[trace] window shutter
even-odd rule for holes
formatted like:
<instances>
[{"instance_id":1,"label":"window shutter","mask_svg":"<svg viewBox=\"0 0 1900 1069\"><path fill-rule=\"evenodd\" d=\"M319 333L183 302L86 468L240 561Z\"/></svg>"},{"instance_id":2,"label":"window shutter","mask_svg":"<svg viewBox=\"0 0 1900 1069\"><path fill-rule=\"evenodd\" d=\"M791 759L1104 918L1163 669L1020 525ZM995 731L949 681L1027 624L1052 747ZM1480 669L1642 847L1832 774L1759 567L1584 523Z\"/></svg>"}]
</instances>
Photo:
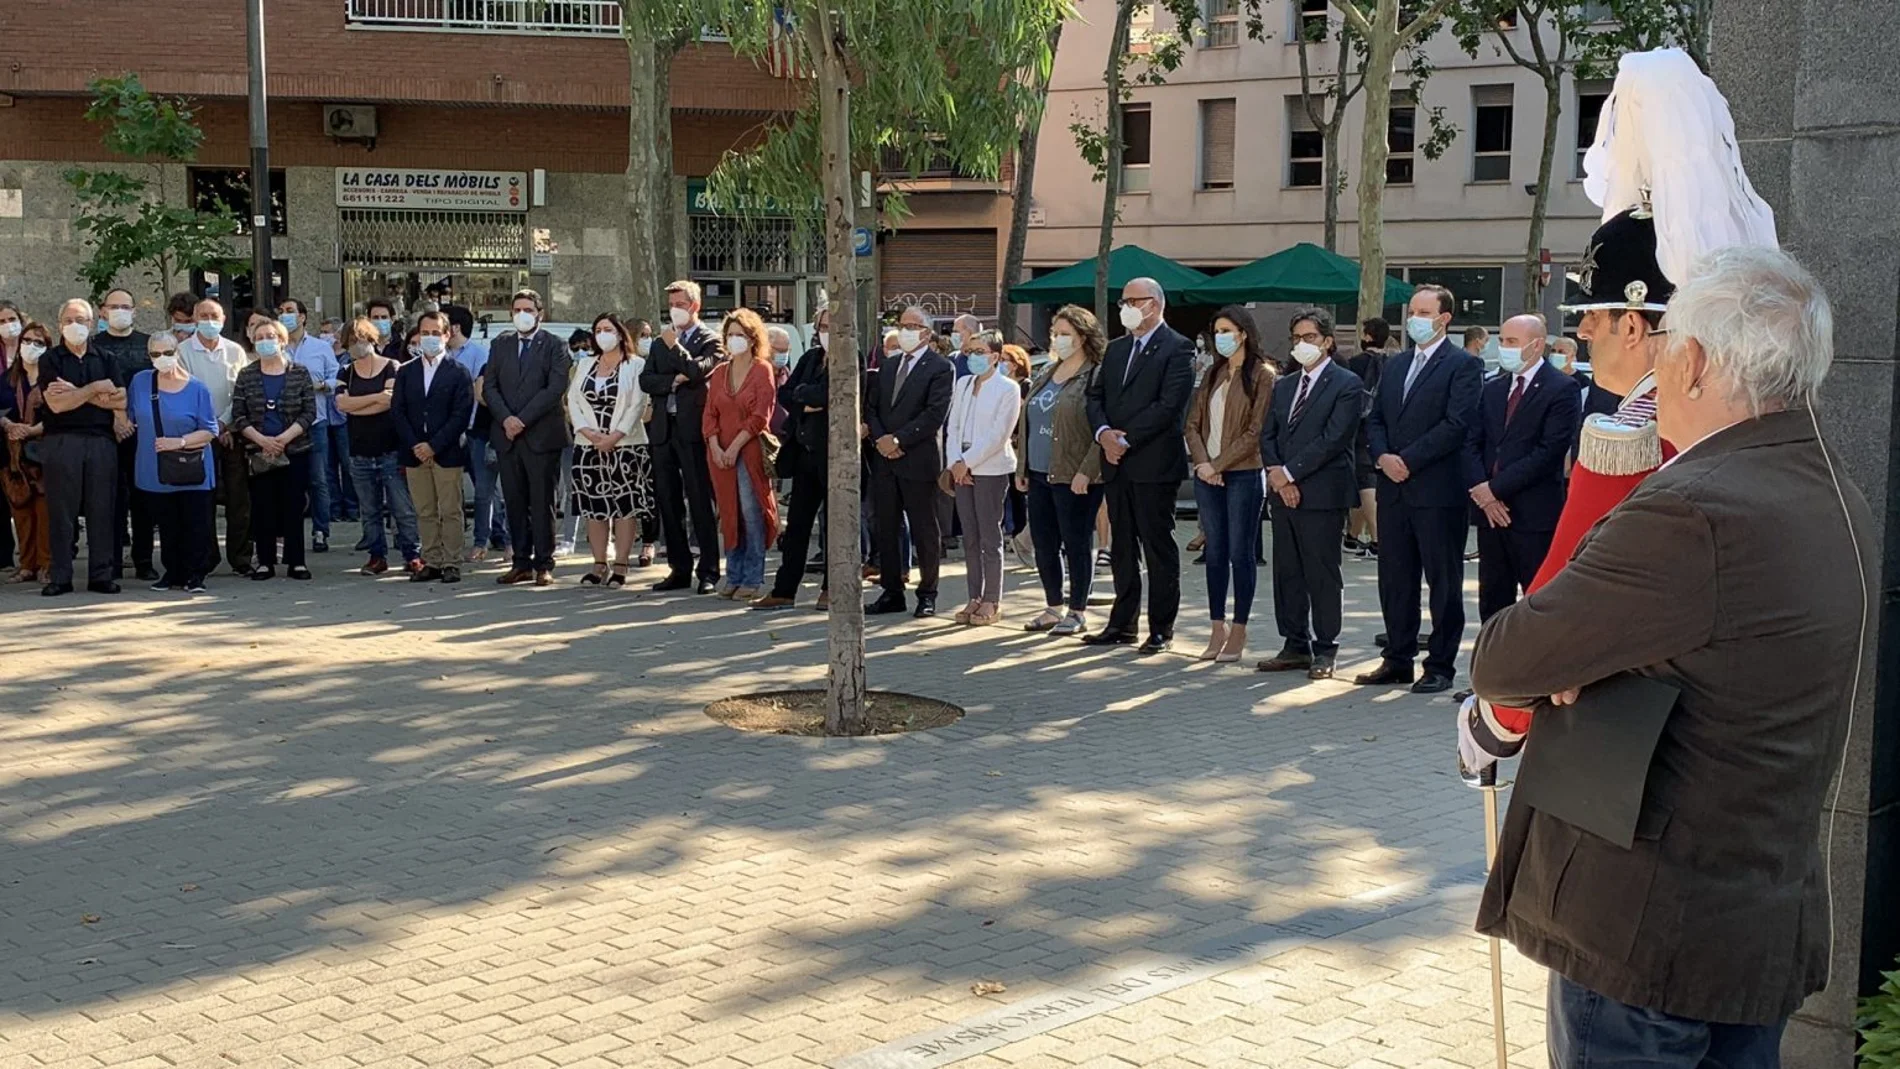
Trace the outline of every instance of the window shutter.
<instances>
[{"instance_id":1,"label":"window shutter","mask_svg":"<svg viewBox=\"0 0 1900 1069\"><path fill-rule=\"evenodd\" d=\"M1202 189L1228 189L1234 186L1234 169L1236 102L1233 98L1201 101L1202 123Z\"/></svg>"}]
</instances>

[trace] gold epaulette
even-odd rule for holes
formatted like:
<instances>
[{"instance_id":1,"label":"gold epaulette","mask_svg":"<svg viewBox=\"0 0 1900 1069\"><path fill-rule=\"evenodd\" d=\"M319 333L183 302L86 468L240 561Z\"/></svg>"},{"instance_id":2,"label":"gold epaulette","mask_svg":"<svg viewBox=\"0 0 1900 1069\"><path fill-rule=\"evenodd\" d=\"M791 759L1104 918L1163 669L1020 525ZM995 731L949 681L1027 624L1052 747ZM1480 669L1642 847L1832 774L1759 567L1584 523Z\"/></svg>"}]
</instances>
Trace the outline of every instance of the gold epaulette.
<instances>
[{"instance_id":1,"label":"gold epaulette","mask_svg":"<svg viewBox=\"0 0 1900 1069\"><path fill-rule=\"evenodd\" d=\"M1576 463L1595 473L1614 476L1634 475L1657 469L1663 461L1660 438L1656 424L1652 421L1633 427L1619 423L1612 417L1596 415L1585 421Z\"/></svg>"}]
</instances>

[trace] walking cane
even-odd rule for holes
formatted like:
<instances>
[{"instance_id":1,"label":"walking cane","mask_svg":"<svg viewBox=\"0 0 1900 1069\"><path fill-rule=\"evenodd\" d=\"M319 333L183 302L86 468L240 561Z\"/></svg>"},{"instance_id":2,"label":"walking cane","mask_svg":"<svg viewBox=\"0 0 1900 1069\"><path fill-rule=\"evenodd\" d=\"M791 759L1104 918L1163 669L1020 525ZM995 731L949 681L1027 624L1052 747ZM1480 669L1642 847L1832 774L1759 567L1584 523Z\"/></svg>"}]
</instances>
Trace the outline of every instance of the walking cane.
<instances>
[{"instance_id":1,"label":"walking cane","mask_svg":"<svg viewBox=\"0 0 1900 1069\"><path fill-rule=\"evenodd\" d=\"M1498 849L1498 793L1507 783L1499 784L1495 763L1484 768L1472 785L1484 793L1486 865L1487 876L1495 866ZM1508 1054L1506 1041L1501 953L1501 939L1494 935L1489 938L1489 956L1497 1063L1498 1069L1508 1069Z\"/></svg>"}]
</instances>

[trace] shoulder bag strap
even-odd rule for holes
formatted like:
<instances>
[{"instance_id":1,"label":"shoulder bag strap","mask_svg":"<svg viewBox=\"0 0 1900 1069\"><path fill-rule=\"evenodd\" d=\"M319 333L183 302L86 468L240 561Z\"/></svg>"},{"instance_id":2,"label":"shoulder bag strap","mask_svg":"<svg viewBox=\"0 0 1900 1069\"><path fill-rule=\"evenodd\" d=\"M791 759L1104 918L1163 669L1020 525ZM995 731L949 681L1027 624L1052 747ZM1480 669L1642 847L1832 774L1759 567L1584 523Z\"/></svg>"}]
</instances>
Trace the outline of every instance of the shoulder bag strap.
<instances>
[{"instance_id":1,"label":"shoulder bag strap","mask_svg":"<svg viewBox=\"0 0 1900 1069\"><path fill-rule=\"evenodd\" d=\"M153 415L153 440L165 436L163 427L162 414L160 410L158 385L155 371L151 381L151 404Z\"/></svg>"}]
</instances>

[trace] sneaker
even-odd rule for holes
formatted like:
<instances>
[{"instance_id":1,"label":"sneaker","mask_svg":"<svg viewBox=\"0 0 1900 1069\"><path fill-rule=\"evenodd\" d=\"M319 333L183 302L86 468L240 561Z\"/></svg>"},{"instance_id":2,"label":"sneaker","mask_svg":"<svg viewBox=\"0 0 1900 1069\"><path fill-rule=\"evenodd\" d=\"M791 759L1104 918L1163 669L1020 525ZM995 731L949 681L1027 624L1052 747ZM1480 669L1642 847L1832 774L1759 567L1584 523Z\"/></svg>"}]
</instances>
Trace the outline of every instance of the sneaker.
<instances>
[{"instance_id":1,"label":"sneaker","mask_svg":"<svg viewBox=\"0 0 1900 1069\"><path fill-rule=\"evenodd\" d=\"M373 576L384 574L390 569L385 557L372 556L360 570L360 575Z\"/></svg>"},{"instance_id":2,"label":"sneaker","mask_svg":"<svg viewBox=\"0 0 1900 1069\"><path fill-rule=\"evenodd\" d=\"M173 588L173 584L169 580L160 579L150 585L149 590L156 592L168 592Z\"/></svg>"},{"instance_id":3,"label":"sneaker","mask_svg":"<svg viewBox=\"0 0 1900 1069\"><path fill-rule=\"evenodd\" d=\"M311 542L310 551L317 553L327 553L329 550L328 538L327 534L314 534Z\"/></svg>"},{"instance_id":4,"label":"sneaker","mask_svg":"<svg viewBox=\"0 0 1900 1069\"><path fill-rule=\"evenodd\" d=\"M1097 570L1110 567L1111 562L1109 550L1105 548L1097 550L1094 565Z\"/></svg>"},{"instance_id":5,"label":"sneaker","mask_svg":"<svg viewBox=\"0 0 1900 1069\"><path fill-rule=\"evenodd\" d=\"M574 555L576 552L576 542L563 540L559 542L556 548L556 556L562 558Z\"/></svg>"},{"instance_id":6,"label":"sneaker","mask_svg":"<svg viewBox=\"0 0 1900 1069\"><path fill-rule=\"evenodd\" d=\"M206 585L203 580L188 581L183 590L189 594L204 594L208 592Z\"/></svg>"}]
</instances>

